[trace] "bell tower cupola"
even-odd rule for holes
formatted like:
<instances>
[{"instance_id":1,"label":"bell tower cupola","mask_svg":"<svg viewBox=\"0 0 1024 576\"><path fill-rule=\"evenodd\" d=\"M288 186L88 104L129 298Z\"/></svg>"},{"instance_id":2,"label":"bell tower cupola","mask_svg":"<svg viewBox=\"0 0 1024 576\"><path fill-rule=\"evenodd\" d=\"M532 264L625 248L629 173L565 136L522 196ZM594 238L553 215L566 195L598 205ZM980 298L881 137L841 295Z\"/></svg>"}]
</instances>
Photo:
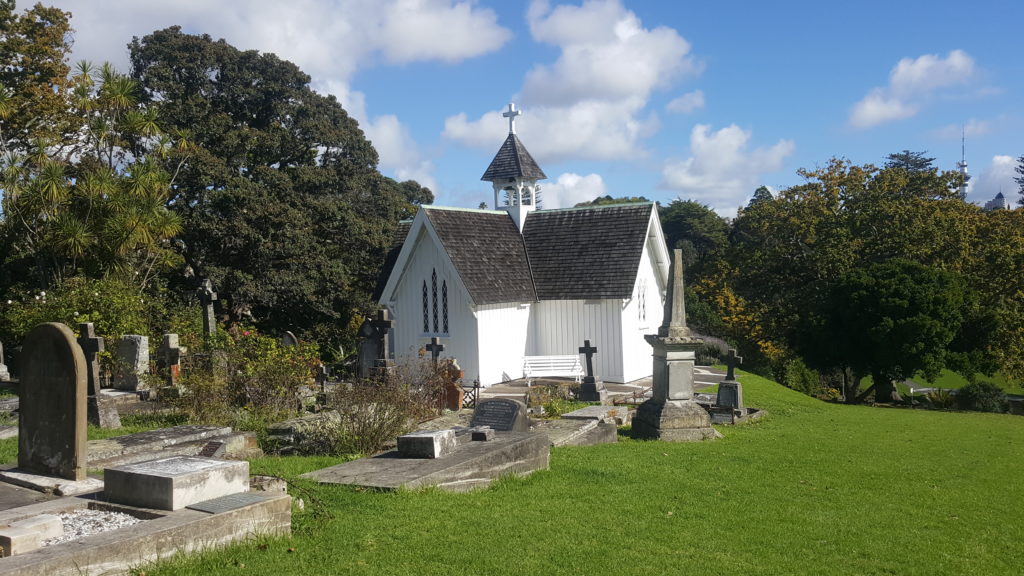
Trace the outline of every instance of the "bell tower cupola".
<instances>
[{"instance_id":1,"label":"bell tower cupola","mask_svg":"<svg viewBox=\"0 0 1024 576\"><path fill-rule=\"evenodd\" d=\"M528 213L538 208L540 204L540 187L536 182L547 178L546 176L518 138L515 131L515 118L523 113L510 103L508 109L503 115L509 122L509 134L480 180L492 182L494 194L494 207L508 212L521 231Z\"/></svg>"}]
</instances>

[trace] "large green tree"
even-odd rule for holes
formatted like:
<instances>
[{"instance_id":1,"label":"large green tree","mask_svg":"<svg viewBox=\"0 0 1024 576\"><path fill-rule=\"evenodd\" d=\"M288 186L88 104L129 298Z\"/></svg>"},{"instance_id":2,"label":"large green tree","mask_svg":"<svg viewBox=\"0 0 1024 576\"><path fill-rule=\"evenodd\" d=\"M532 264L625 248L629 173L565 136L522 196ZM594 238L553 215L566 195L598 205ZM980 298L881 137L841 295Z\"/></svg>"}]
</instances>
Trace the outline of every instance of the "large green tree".
<instances>
[{"instance_id":1,"label":"large green tree","mask_svg":"<svg viewBox=\"0 0 1024 576\"><path fill-rule=\"evenodd\" d=\"M831 356L827 359L836 364L850 367L856 374L872 374L873 385L864 395L873 389L876 401L889 402L901 400L893 382L910 377L920 370L932 378L945 366L947 349L962 325L969 298L965 282L958 275L905 260L895 259L851 271L835 284L824 307L820 309L822 321L816 334L820 349Z\"/></svg>"},{"instance_id":2,"label":"large green tree","mask_svg":"<svg viewBox=\"0 0 1024 576\"><path fill-rule=\"evenodd\" d=\"M727 222L709 207L695 201L677 199L659 208L660 221L666 237L666 241L670 248L679 248L683 250L688 283L696 283L712 261L721 256L728 245L729 226Z\"/></svg>"},{"instance_id":3,"label":"large green tree","mask_svg":"<svg viewBox=\"0 0 1024 576\"><path fill-rule=\"evenodd\" d=\"M61 284L66 277L81 276L92 278L110 277L143 290L172 256L164 242L180 230L179 219L165 208L171 176L142 153L142 143L151 141L155 153L160 153L160 130L154 115L141 104L136 82L107 65L97 69L83 62L71 73L66 61L72 43L68 13L39 5L15 15L12 2L0 4L0 57L4 61L0 69L0 188L3 192L0 226L0 278L0 289L10 289L18 283L25 289L44 289Z\"/></svg>"},{"instance_id":4,"label":"large green tree","mask_svg":"<svg viewBox=\"0 0 1024 576\"><path fill-rule=\"evenodd\" d=\"M166 167L178 173L169 206L184 219L179 246L196 276L209 277L225 302L229 321L250 320L271 331L294 330L302 335L333 341L344 339L355 318L369 307L373 285L399 219L411 215L415 203L432 201L431 193L414 182L397 183L377 172L377 154L358 126L333 96L323 96L310 89L310 78L296 66L271 54L240 50L205 35L189 35L174 26L131 41L132 76L142 85L147 101L158 109L161 120L186 146L187 155L169 156Z\"/></svg>"}]
</instances>

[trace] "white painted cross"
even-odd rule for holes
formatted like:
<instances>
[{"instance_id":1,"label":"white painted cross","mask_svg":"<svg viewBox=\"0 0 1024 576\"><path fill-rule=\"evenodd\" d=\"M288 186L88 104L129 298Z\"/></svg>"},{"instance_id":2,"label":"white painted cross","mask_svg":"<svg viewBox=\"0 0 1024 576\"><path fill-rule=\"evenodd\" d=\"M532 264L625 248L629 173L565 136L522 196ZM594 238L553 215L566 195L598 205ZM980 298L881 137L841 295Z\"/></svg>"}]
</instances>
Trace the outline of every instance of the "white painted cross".
<instances>
[{"instance_id":1,"label":"white painted cross","mask_svg":"<svg viewBox=\"0 0 1024 576\"><path fill-rule=\"evenodd\" d=\"M502 114L504 117L509 119L509 134L515 134L515 117L522 114L522 112L515 109L515 105L513 103L509 103L508 111Z\"/></svg>"}]
</instances>

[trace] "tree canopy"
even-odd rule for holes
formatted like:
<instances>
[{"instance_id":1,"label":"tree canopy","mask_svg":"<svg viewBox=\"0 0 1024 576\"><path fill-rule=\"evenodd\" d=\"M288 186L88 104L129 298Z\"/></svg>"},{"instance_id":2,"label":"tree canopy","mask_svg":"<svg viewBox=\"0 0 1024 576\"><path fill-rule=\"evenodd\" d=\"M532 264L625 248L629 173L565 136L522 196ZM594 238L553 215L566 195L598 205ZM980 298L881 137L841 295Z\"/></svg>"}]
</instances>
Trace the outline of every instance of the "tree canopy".
<instances>
[{"instance_id":1,"label":"tree canopy","mask_svg":"<svg viewBox=\"0 0 1024 576\"><path fill-rule=\"evenodd\" d=\"M178 245L195 276L209 277L228 303L226 310L229 320L249 320L264 328L280 331L288 329L337 341L354 317L369 308L372 287L398 221L411 214L415 204L432 202L432 193L413 181L398 183L377 172L377 154L356 123L333 97L320 95L309 87L310 78L294 65L271 54L240 50L208 36L184 34L179 27L171 27L131 41L132 76L139 82L146 100L174 136L179 154L169 156L164 166L177 174L169 205L184 221Z\"/></svg>"}]
</instances>

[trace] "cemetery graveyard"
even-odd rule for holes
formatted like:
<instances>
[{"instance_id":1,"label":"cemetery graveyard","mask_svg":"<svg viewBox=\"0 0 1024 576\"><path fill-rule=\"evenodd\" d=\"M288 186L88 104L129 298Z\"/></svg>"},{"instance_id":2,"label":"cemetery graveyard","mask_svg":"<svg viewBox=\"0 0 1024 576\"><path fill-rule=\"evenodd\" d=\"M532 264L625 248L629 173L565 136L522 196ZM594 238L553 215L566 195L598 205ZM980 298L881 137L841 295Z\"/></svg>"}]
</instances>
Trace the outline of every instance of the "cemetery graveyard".
<instances>
[{"instance_id":1,"label":"cemetery graveyard","mask_svg":"<svg viewBox=\"0 0 1024 576\"><path fill-rule=\"evenodd\" d=\"M862 166L840 156L800 175L796 187L761 186L728 218L719 205L809 148L788 138L765 148L765 126L710 123L725 101L706 107L700 88L677 97L675 82L719 65L701 51L718 29L690 45L670 25L647 29L625 1L587 0L579 6L530 2L528 30L508 46L544 43L557 64L532 63L521 92L538 110L521 127L530 138L549 125L537 151L563 174L550 179L516 132L523 112L513 104L474 120L467 113L444 120L446 145L417 151L421 130L317 94L315 80L287 60L173 27L132 38L127 75L106 64L69 66L75 31L62 8L3 6L0 176L0 499L0 574L417 574L1019 574L1024 563L1024 509L1016 489L1024 453L1022 432L1024 210L1012 210L1002 192L983 209L968 202L967 135L997 137L980 115L960 126L957 170L943 170L922 152L904 151ZM367 33L399 48L424 38L422 21L443 35L403 57L373 45L328 53L350 76L328 85L360 101L353 53L410 67L402 85L422 80L412 69L451 40L507 42L488 3L398 2L408 25L389 33L394 5L386 2L375 26L351 27L348 16L368 8L345 3L332 18L351 39ZM861 108L895 122L950 102L962 107L1012 90L982 86L972 98L949 98L946 89L1000 72L959 48L902 60L852 111L848 129ZM442 205L455 173L435 180L433 162L476 141L496 121L509 129L480 177L485 194ZM594 189L617 188L640 167L659 170L659 190L690 191L712 202L639 196L654 172L611 194L571 205ZM662 128L697 119L686 159L653 138ZM390 177L397 144L419 163L424 184ZM426 83L461 94L436 79L471 56L452 52ZM452 20L420 17L441 7L475 24L467 37ZM1000 153L991 165L1005 184L1014 158ZM579 122L600 115L597 135ZM589 176L564 171L583 159ZM655 91L671 114L654 113ZM1024 204L1023 155L1016 170Z\"/></svg>"},{"instance_id":2,"label":"cemetery graveyard","mask_svg":"<svg viewBox=\"0 0 1024 576\"><path fill-rule=\"evenodd\" d=\"M106 348L91 322L80 324L78 336L62 323L39 324L23 342L17 382L18 462L0 472L0 546L5 550L0 569L13 574L60 573L83 569L124 569L176 553L200 550L257 534L289 534L292 503L281 481L251 489L248 460L262 454L254 433L197 423L91 440L86 439L87 422L102 430L121 427L119 409L138 410L140 404L160 405L160 398L181 398L183 351L176 334L164 334L150 363L147 336L127 335L117 345L118 366L106 389L101 386L99 353ZM619 425L628 425L637 409L626 401L655 396L645 384L608 385L596 379L592 359L599 349L588 340L579 348L587 369L574 395L599 402L573 410L556 419L534 420L527 406L531 391L548 385L565 391L574 385L573 379L533 376L502 386L465 388L457 360L440 357L446 347L435 337L424 347L431 372L445 377L434 412L448 414L422 421L394 439L394 449L301 475L320 484L341 484L387 491L433 487L456 492L484 489L496 480L549 469L551 446L581 446L617 442ZM383 357L390 320L384 311L365 325L373 362L360 360L357 367L379 378L390 378L397 368ZM317 403L310 414L271 426L270 436L301 443L303 425L336 417ZM324 397L328 388L344 389L367 384L331 380L322 365L310 376ZM79 533L80 516L98 515L111 531ZM299 338L287 332L278 343L283 347L299 347ZM695 383L693 364L687 363L686 383L692 388ZM213 301L205 284L204 309ZM462 406L469 392L471 408Z\"/></svg>"}]
</instances>

